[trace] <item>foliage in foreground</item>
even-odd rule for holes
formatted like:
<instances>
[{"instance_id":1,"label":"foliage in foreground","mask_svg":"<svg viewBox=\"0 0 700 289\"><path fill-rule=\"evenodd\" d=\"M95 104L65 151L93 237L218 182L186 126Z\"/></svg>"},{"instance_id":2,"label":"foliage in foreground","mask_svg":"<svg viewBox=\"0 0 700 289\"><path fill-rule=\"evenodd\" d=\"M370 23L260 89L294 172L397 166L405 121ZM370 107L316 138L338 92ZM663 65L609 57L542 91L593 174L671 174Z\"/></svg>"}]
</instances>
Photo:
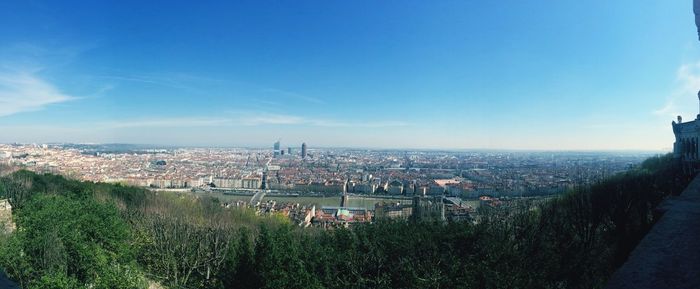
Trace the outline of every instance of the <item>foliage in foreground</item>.
<instances>
[{"instance_id":1,"label":"foliage in foreground","mask_svg":"<svg viewBox=\"0 0 700 289\"><path fill-rule=\"evenodd\" d=\"M90 198L72 198L61 195L36 195L23 204L22 209L17 211L14 218L19 229L8 238L2 240L0 256L3 266L9 275L14 277L23 288L78 288L88 284L93 288L135 288L144 287L144 280L137 270L134 260L135 252L132 247L131 234L129 227L120 217L118 210L112 204L101 204Z\"/></svg>"},{"instance_id":2,"label":"foliage in foreground","mask_svg":"<svg viewBox=\"0 0 700 289\"><path fill-rule=\"evenodd\" d=\"M531 204L518 208L484 210L480 224L388 221L329 231L300 229L276 217L260 217L247 210L223 209L216 199L196 199L180 195L151 193L140 189L113 185L85 183L67 180L60 177L19 172L3 180L0 194L16 196L15 217L19 230L11 236L0 238L0 266L25 288L144 288L144 275L175 288L600 288L613 271L623 263L631 251L654 223L653 208L667 196L680 193L690 180L670 156L650 158L638 167L592 186L579 188L548 202Z\"/></svg>"}]
</instances>

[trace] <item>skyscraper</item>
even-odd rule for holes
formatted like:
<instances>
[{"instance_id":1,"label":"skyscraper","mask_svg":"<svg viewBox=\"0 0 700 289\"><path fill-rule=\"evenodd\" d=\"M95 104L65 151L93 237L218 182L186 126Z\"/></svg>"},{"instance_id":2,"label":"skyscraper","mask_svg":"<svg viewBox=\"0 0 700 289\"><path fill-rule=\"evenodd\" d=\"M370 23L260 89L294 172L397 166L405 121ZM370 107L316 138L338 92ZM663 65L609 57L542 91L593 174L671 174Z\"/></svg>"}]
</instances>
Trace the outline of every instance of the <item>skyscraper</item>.
<instances>
[{"instance_id":1,"label":"skyscraper","mask_svg":"<svg viewBox=\"0 0 700 289\"><path fill-rule=\"evenodd\" d=\"M276 156L280 154L280 142L279 140L275 142L273 146L273 155Z\"/></svg>"},{"instance_id":2,"label":"skyscraper","mask_svg":"<svg viewBox=\"0 0 700 289\"><path fill-rule=\"evenodd\" d=\"M307 147L306 143L302 143L301 150L301 154L302 158L305 158L307 154Z\"/></svg>"}]
</instances>

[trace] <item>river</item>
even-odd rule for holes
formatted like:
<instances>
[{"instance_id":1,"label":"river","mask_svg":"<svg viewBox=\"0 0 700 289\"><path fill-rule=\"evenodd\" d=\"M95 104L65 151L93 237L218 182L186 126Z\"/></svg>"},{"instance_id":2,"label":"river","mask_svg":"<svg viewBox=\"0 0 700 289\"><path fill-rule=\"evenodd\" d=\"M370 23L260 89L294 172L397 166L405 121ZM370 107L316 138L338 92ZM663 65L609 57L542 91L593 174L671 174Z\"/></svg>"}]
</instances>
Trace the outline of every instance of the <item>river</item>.
<instances>
[{"instance_id":1,"label":"river","mask_svg":"<svg viewBox=\"0 0 700 289\"><path fill-rule=\"evenodd\" d=\"M304 205L315 205L318 207L322 207L326 206L331 207L336 207L340 205L340 196L325 197L317 196L300 196L296 197L290 196L264 196L263 201L273 200L277 202L294 203L298 203ZM392 203L412 204L412 200L409 198L372 197L367 197L351 195L349 198L347 207L356 208L374 209L375 204L379 202ZM242 201L249 202L252 196L242 195L231 195L218 192L214 192L210 193L197 193L198 195L203 194L218 198L223 201ZM467 200L466 202L471 206L475 208L479 206L479 200Z\"/></svg>"}]
</instances>

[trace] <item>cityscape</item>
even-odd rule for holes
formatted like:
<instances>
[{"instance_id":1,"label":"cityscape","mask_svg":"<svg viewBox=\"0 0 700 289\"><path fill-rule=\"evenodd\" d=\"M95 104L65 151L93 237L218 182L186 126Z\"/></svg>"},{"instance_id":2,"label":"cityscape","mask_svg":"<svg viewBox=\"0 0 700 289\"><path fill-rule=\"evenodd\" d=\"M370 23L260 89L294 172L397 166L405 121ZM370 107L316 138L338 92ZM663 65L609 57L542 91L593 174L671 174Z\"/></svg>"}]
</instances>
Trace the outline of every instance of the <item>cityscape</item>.
<instances>
[{"instance_id":1,"label":"cityscape","mask_svg":"<svg viewBox=\"0 0 700 289\"><path fill-rule=\"evenodd\" d=\"M75 144L20 144L0 145L0 161L6 165L23 167L36 172L59 174L84 181L114 183L147 188L158 191L187 192L200 196L215 196L230 206L250 206L262 213L281 213L300 225L325 224L332 220L339 225L346 225L353 222L370 222L372 218L385 216L409 218L412 214L415 197L436 204L443 204L447 213L445 218L475 221L477 207L483 204L498 206L505 200L517 200L521 198L544 198L558 195L576 187L586 186L635 167L645 159L656 154L649 152L454 151L341 149L308 147L306 143L283 148L278 140L269 149L241 148L166 148L151 146L121 144L105 145ZM342 209L351 209L356 217L351 219L338 213Z\"/></svg>"},{"instance_id":2,"label":"cityscape","mask_svg":"<svg viewBox=\"0 0 700 289\"><path fill-rule=\"evenodd\" d=\"M667 289L700 289L700 44L700 1L574 0L542 1L421 1L322 0L98 1L0 0L0 289Z\"/></svg>"}]
</instances>

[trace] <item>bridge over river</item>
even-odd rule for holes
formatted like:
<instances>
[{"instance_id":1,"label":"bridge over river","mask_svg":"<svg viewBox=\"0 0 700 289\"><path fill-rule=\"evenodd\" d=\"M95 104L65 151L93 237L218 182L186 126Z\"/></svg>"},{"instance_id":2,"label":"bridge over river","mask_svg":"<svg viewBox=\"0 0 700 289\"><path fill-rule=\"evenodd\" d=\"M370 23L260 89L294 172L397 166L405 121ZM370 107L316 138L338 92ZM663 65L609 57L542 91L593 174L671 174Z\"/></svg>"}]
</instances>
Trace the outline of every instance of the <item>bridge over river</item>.
<instances>
[{"instance_id":1,"label":"bridge over river","mask_svg":"<svg viewBox=\"0 0 700 289\"><path fill-rule=\"evenodd\" d=\"M262 191L257 191L252 197L249 195L221 195L222 199L245 200L253 206L267 199L277 200L279 202L286 202L306 204L315 204L319 206L340 206L340 196L310 196L288 195L283 195ZM348 199L349 203L348 206L351 207L374 209L374 204L380 202L412 203L412 197L398 196L377 196L357 195L349 194Z\"/></svg>"},{"instance_id":2,"label":"bridge over river","mask_svg":"<svg viewBox=\"0 0 700 289\"><path fill-rule=\"evenodd\" d=\"M249 203L251 206L255 206L257 204L262 201L266 194L266 192L262 191L261 191L254 194Z\"/></svg>"}]
</instances>

